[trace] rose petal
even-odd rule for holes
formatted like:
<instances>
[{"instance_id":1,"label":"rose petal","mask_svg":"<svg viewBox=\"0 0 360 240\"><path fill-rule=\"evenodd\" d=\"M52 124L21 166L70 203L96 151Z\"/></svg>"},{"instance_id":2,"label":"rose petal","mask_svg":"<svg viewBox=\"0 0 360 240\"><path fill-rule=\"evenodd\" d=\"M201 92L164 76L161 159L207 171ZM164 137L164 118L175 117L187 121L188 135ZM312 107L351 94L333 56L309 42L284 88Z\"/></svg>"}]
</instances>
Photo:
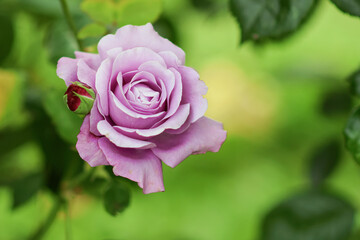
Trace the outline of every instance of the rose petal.
<instances>
[{"instance_id":1,"label":"rose petal","mask_svg":"<svg viewBox=\"0 0 360 240\"><path fill-rule=\"evenodd\" d=\"M181 105L176 113L166 121L161 124L157 127L148 129L134 129L117 126L113 127L117 130L124 131L130 133L135 133L141 136L146 137L156 136L160 134L166 130L167 129L177 129L181 127L189 116L190 108L190 104L183 104L185 105Z\"/></svg>"},{"instance_id":2,"label":"rose petal","mask_svg":"<svg viewBox=\"0 0 360 240\"><path fill-rule=\"evenodd\" d=\"M101 63L101 59L99 55L98 54L90 53L75 51L75 55L77 59L83 59L89 67L95 70L97 70Z\"/></svg>"},{"instance_id":3,"label":"rose petal","mask_svg":"<svg viewBox=\"0 0 360 240\"><path fill-rule=\"evenodd\" d=\"M78 61L79 60L66 57L63 57L59 59L57 66L57 73L58 77L64 80L66 85L67 86L71 85L73 82L78 81L77 70L77 65Z\"/></svg>"},{"instance_id":4,"label":"rose petal","mask_svg":"<svg viewBox=\"0 0 360 240\"><path fill-rule=\"evenodd\" d=\"M164 117L166 113L164 111L153 114L142 114L135 111L127 107L120 102L112 92L110 92L110 99L109 103L111 120L112 119L116 125L126 127L139 129L144 128L148 128L160 120Z\"/></svg>"},{"instance_id":5,"label":"rose petal","mask_svg":"<svg viewBox=\"0 0 360 240\"><path fill-rule=\"evenodd\" d=\"M168 68L172 67L177 68L181 65L181 61L180 60L173 52L169 51L163 51L158 53L164 60Z\"/></svg>"},{"instance_id":6,"label":"rose petal","mask_svg":"<svg viewBox=\"0 0 360 240\"><path fill-rule=\"evenodd\" d=\"M156 146L155 144L151 142L134 139L124 135L118 132L105 120L103 120L98 123L97 127L99 132L107 138L114 144L119 147L128 148L132 148L143 149L152 148Z\"/></svg>"},{"instance_id":7,"label":"rose petal","mask_svg":"<svg viewBox=\"0 0 360 240\"><path fill-rule=\"evenodd\" d=\"M157 147L152 149L151 149L154 153L157 156L166 164L171 167L174 167L184 160L187 157L192 154L198 154L208 152L206 151L216 152L219 150L226 137L226 131L223 130L222 124L206 117L202 117L197 121L190 126L184 133L178 135L174 135L165 133L153 138L152 141L156 143Z\"/></svg>"},{"instance_id":8,"label":"rose petal","mask_svg":"<svg viewBox=\"0 0 360 240\"><path fill-rule=\"evenodd\" d=\"M96 71L88 66L84 60L80 59L79 60L77 63L78 68L77 71L77 76L80 82L81 82L87 85L93 89L95 89L95 83Z\"/></svg>"},{"instance_id":9,"label":"rose petal","mask_svg":"<svg viewBox=\"0 0 360 240\"><path fill-rule=\"evenodd\" d=\"M110 59L105 59L101 64L96 74L95 87L98 94L97 96L99 99L99 109L102 114L106 116L109 112L109 103L108 105L109 98L108 93L109 95L109 85L110 77L112 66Z\"/></svg>"},{"instance_id":10,"label":"rose petal","mask_svg":"<svg viewBox=\"0 0 360 240\"><path fill-rule=\"evenodd\" d=\"M98 45L98 50L102 58L106 57L106 52L110 49L118 47L122 47L124 50L133 48L138 47L144 47L149 48L157 52L166 51L170 51L174 53L180 60L181 64L185 64L185 54L183 50L172 43L168 40L162 37L154 30L152 25L149 23L142 26L136 26L128 25L118 29L115 35L107 35L101 39Z\"/></svg>"},{"instance_id":11,"label":"rose petal","mask_svg":"<svg viewBox=\"0 0 360 240\"><path fill-rule=\"evenodd\" d=\"M110 76L114 77L120 72L121 72L125 73L130 71L137 70L141 64L151 61L155 61L162 66L166 67L166 65L162 57L152 50L147 48L141 47L136 47L134 48L123 51L122 52L118 54L113 63L112 75Z\"/></svg>"},{"instance_id":12,"label":"rose petal","mask_svg":"<svg viewBox=\"0 0 360 240\"><path fill-rule=\"evenodd\" d=\"M178 70L182 77L183 88L182 103L190 103L191 105L190 119L191 123L196 121L204 115L207 109L207 100L203 96L207 91L207 87L203 81L199 80L199 76L197 72L193 69L185 66L181 66Z\"/></svg>"},{"instance_id":13,"label":"rose petal","mask_svg":"<svg viewBox=\"0 0 360 240\"><path fill-rule=\"evenodd\" d=\"M107 159L114 168L113 169L115 175L121 176L137 182L145 194L164 191L163 177L162 170L162 165L160 160L149 150L143 150L129 149L119 148L114 145L106 139L102 138L99 142L100 147L103 151Z\"/></svg>"},{"instance_id":14,"label":"rose petal","mask_svg":"<svg viewBox=\"0 0 360 240\"><path fill-rule=\"evenodd\" d=\"M101 165L109 165L108 161L106 160L105 156L102 151L99 147L98 143L99 137L97 137L90 133L90 117L86 116L80 129L80 132L77 137L78 139L76 146L77 149L81 158L86 161L89 165L93 167Z\"/></svg>"},{"instance_id":15,"label":"rose petal","mask_svg":"<svg viewBox=\"0 0 360 240\"><path fill-rule=\"evenodd\" d=\"M98 99L95 99L94 104L91 110L90 115L90 132L94 134L94 135L101 136L97 128L98 121L99 122L105 119L104 118L101 114L98 109Z\"/></svg>"}]
</instances>

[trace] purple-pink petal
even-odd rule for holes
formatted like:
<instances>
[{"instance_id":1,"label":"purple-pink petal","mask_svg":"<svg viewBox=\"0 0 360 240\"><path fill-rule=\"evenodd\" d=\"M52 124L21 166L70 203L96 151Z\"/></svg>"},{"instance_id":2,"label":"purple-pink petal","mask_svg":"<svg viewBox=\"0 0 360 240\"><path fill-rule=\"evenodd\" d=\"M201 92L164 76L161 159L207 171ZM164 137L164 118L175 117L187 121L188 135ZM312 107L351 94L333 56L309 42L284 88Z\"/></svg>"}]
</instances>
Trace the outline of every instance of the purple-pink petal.
<instances>
[{"instance_id":1,"label":"purple-pink petal","mask_svg":"<svg viewBox=\"0 0 360 240\"><path fill-rule=\"evenodd\" d=\"M205 117L202 117L188 128L184 133L176 135L164 133L152 139L158 147L151 149L155 155L159 157L164 163L171 167L175 167L186 158L192 154L197 154L204 153L208 151L217 152L226 138L226 131L224 131L221 123Z\"/></svg>"},{"instance_id":2,"label":"purple-pink petal","mask_svg":"<svg viewBox=\"0 0 360 240\"><path fill-rule=\"evenodd\" d=\"M149 23L143 26L136 26L128 25L118 29L115 35L107 35L101 39L98 45L98 50L100 54L103 58L106 57L106 52L110 49L118 47L122 47L124 50L139 47L145 47L153 50L156 52L166 51L170 51L174 53L180 60L181 64L185 64L185 54L183 50L172 43L168 40L162 37L154 30L152 25Z\"/></svg>"},{"instance_id":3,"label":"purple-pink petal","mask_svg":"<svg viewBox=\"0 0 360 240\"><path fill-rule=\"evenodd\" d=\"M66 85L67 86L71 85L73 82L78 81L77 72L77 63L78 61L79 60L66 57L63 57L59 59L57 66L57 73L58 77L64 80Z\"/></svg>"},{"instance_id":4,"label":"purple-pink petal","mask_svg":"<svg viewBox=\"0 0 360 240\"><path fill-rule=\"evenodd\" d=\"M99 55L98 54L83 52L75 51L75 55L77 59L81 59L84 60L89 67L95 70L97 70L101 63L101 59Z\"/></svg>"},{"instance_id":5,"label":"purple-pink petal","mask_svg":"<svg viewBox=\"0 0 360 240\"><path fill-rule=\"evenodd\" d=\"M93 167L101 165L109 165L108 161L106 160L105 156L100 148L99 149L98 141L100 138L90 133L90 117L86 116L80 129L80 132L77 137L78 139L76 146L76 147L81 158L86 161L89 165Z\"/></svg>"},{"instance_id":6,"label":"purple-pink petal","mask_svg":"<svg viewBox=\"0 0 360 240\"><path fill-rule=\"evenodd\" d=\"M163 177L162 170L162 165L160 160L153 154L151 150L147 150L129 149L119 148L114 145L105 138L99 140L100 149L102 149L107 159L112 166L114 166L113 170L115 175L121 176L129 179L133 181L138 182L138 185L142 188L145 194L164 191Z\"/></svg>"},{"instance_id":7,"label":"purple-pink petal","mask_svg":"<svg viewBox=\"0 0 360 240\"><path fill-rule=\"evenodd\" d=\"M132 148L143 149L152 148L156 146L154 143L148 141L144 141L132 138L131 138L116 131L106 120L103 120L98 123L97 127L99 132L100 133L108 139L115 145L120 148Z\"/></svg>"},{"instance_id":8,"label":"purple-pink petal","mask_svg":"<svg viewBox=\"0 0 360 240\"><path fill-rule=\"evenodd\" d=\"M182 66L178 69L182 77L183 88L183 92L182 103L190 103L191 105L190 119L191 123L196 121L204 115L207 109L207 100L203 96L207 91L207 87L204 82L199 79L199 75L193 68Z\"/></svg>"},{"instance_id":9,"label":"purple-pink petal","mask_svg":"<svg viewBox=\"0 0 360 240\"><path fill-rule=\"evenodd\" d=\"M77 72L77 76L79 81L85 84L93 89L95 89L95 83L96 71L88 66L84 60L83 59L79 59L77 65L78 67Z\"/></svg>"}]
</instances>

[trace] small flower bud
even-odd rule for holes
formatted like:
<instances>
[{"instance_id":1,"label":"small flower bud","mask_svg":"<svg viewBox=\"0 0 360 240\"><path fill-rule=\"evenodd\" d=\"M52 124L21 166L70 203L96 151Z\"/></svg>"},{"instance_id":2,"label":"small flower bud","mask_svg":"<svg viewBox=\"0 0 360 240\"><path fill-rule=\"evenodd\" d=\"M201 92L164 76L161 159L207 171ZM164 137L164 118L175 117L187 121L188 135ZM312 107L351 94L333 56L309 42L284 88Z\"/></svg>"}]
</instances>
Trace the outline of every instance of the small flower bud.
<instances>
[{"instance_id":1,"label":"small flower bud","mask_svg":"<svg viewBox=\"0 0 360 240\"><path fill-rule=\"evenodd\" d=\"M86 85L79 82L74 82L74 83L70 85L64 95L64 100L70 110L79 115L83 117L89 113L93 105L95 97L95 93L94 92L91 88Z\"/></svg>"}]
</instances>

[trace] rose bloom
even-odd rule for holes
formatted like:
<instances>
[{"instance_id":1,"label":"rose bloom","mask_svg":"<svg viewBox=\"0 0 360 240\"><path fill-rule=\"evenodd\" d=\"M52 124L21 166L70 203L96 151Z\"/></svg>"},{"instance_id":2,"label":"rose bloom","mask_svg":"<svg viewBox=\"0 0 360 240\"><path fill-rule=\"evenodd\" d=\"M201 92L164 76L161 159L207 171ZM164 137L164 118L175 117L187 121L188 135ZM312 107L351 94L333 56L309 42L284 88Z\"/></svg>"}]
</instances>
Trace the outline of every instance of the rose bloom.
<instances>
[{"instance_id":1,"label":"rose bloom","mask_svg":"<svg viewBox=\"0 0 360 240\"><path fill-rule=\"evenodd\" d=\"M217 152L227 136L222 124L203 116L207 108L207 101L202 97L207 91L206 85L200 80L197 72L192 68L185 66L185 54L183 50L156 33L150 23L143 26L136 26L128 25L118 29L115 35L110 34L103 37L98 44L98 54L75 52L76 59L64 57L59 60L57 67L57 75L64 80L68 87L75 82L79 82L89 87L95 92L96 98L89 114L85 117L79 133L76 147L80 155L90 166L107 165L112 165L114 174L136 181L145 193L164 191L162 168L162 162L173 168L190 155L204 153L208 151Z\"/></svg>"}]
</instances>

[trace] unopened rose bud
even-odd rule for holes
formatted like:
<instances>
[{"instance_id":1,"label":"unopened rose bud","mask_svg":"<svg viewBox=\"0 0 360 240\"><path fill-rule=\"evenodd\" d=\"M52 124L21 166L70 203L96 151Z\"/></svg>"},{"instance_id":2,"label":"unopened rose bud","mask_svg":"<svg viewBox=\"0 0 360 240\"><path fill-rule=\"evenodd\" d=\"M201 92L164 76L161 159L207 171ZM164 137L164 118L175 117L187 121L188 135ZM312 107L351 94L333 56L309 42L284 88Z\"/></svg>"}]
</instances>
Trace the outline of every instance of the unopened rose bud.
<instances>
[{"instance_id":1,"label":"unopened rose bud","mask_svg":"<svg viewBox=\"0 0 360 240\"><path fill-rule=\"evenodd\" d=\"M74 83L70 85L64 95L64 100L70 110L77 114L81 116L83 116L87 115L90 111L93 105L95 97L95 93L94 92L91 88L86 85L79 82L74 82Z\"/></svg>"}]
</instances>

